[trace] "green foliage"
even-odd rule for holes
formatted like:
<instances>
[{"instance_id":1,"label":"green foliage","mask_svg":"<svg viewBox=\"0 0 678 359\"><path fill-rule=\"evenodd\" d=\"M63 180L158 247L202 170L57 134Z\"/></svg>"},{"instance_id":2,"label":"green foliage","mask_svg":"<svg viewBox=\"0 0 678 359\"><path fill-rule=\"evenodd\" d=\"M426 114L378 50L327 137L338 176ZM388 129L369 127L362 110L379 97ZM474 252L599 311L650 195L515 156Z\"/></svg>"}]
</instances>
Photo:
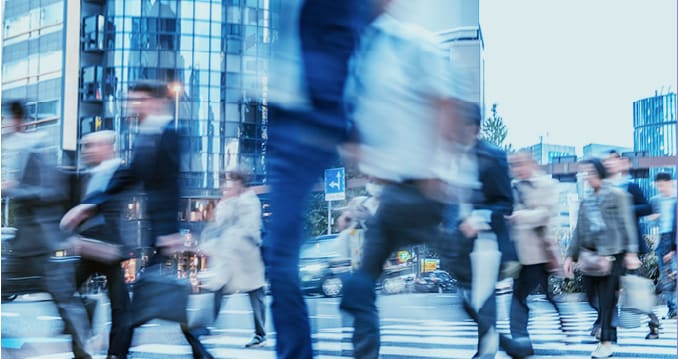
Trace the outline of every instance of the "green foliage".
<instances>
[{"instance_id":1,"label":"green foliage","mask_svg":"<svg viewBox=\"0 0 678 359\"><path fill-rule=\"evenodd\" d=\"M503 119L498 113L497 108L497 104L493 103L491 110L491 116L484 120L481 124L481 133L480 135L482 139L497 146L498 147L503 148L508 132L507 128L503 121Z\"/></svg>"},{"instance_id":2,"label":"green foliage","mask_svg":"<svg viewBox=\"0 0 678 359\"><path fill-rule=\"evenodd\" d=\"M487 118L481 123L480 136L481 139L493 144L508 153L513 153L517 150L510 144L504 144L508 133L508 130L501 116L499 116L497 108L498 106L495 102L491 109L491 117Z\"/></svg>"}]
</instances>

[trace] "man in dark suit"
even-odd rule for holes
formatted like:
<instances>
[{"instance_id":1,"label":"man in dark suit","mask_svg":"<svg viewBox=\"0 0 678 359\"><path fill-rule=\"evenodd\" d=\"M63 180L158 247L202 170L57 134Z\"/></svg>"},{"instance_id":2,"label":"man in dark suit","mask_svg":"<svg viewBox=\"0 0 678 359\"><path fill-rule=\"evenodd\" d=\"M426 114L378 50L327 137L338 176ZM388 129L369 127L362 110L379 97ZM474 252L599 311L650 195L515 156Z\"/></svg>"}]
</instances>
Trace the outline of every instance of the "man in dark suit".
<instances>
[{"instance_id":1,"label":"man in dark suit","mask_svg":"<svg viewBox=\"0 0 678 359\"><path fill-rule=\"evenodd\" d=\"M105 203L112 201L124 191L141 184L146 194L146 214L149 218L151 246L158 249L156 254L150 258L149 265L161 264L184 243L180 240L178 219L179 207L179 179L180 159L179 144L173 118L170 114L169 89L166 83L152 81L140 81L130 86L128 92L128 113L138 115L139 125L133 148L133 158L129 166L120 168L114 175L105 191L92 193L62 219L62 226L67 229L71 229L98 211ZM192 348L194 358L212 358L198 339L197 332L191 332L182 325L182 330ZM132 330L130 330L127 348L131 344ZM133 322L134 327L144 323ZM136 309L138 302L131 305Z\"/></svg>"},{"instance_id":2,"label":"man in dark suit","mask_svg":"<svg viewBox=\"0 0 678 359\"><path fill-rule=\"evenodd\" d=\"M88 257L83 253L78 269L76 280L78 288L92 275L96 273L104 275L107 281L108 294L111 306L111 325L109 343L108 356L125 357L128 349L127 345L130 322L130 300L121 265L123 254L128 248L120 232L121 209L123 197L118 197L100 204L100 214L91 218L80 226L77 232L84 237L99 240L117 247L117 254L111 252L109 257ZM84 184L84 197L93 195L106 189L114 174L121 164L121 159L116 156L115 149L115 142L116 134L112 131L98 131L84 136L81 141L83 162L90 167L85 176L88 180Z\"/></svg>"},{"instance_id":3,"label":"man in dark suit","mask_svg":"<svg viewBox=\"0 0 678 359\"><path fill-rule=\"evenodd\" d=\"M478 138L481 121L480 107L476 104L465 103L466 121L457 134L462 145L460 160L471 164L475 163L475 181L459 205L451 205L445 217L445 234L441 244L441 265L448 268L458 280L464 297L464 310L478 323L478 351L474 357L479 358L494 358L499 346L515 357L522 357L531 354L529 345L522 348L504 336L497 333L496 326L497 311L496 307L495 284L498 277L503 276L514 275L519 266L516 250L510 238L507 218L513 212L513 196L506 153L492 144Z\"/></svg>"},{"instance_id":4,"label":"man in dark suit","mask_svg":"<svg viewBox=\"0 0 678 359\"><path fill-rule=\"evenodd\" d=\"M56 250L69 249L64 235L58 230L59 219L65 210L69 200L68 179L65 173L57 169L56 156L47 151L46 134L40 131L23 132L23 123L26 113L25 108L21 102L12 102L11 113L15 131L2 139L3 169L2 196L11 200L14 207L14 225L17 229L16 237L10 242L2 244L11 246L14 255L3 261L3 283L15 273L42 277L42 288L51 295L63 321L65 329L72 337L72 351L76 359L91 359L87 346L90 329L85 308L81 300L76 296L75 273L78 258L72 257L53 257Z\"/></svg>"}]
</instances>

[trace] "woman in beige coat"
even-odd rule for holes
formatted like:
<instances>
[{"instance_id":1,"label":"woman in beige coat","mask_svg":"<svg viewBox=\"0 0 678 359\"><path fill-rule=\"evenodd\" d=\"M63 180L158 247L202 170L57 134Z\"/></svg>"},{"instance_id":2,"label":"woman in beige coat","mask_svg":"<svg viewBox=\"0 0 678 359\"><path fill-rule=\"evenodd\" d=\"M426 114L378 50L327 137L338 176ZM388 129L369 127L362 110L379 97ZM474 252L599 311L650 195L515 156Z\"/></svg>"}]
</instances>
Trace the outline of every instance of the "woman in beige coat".
<instances>
[{"instance_id":1,"label":"woman in beige coat","mask_svg":"<svg viewBox=\"0 0 678 359\"><path fill-rule=\"evenodd\" d=\"M522 151L508 157L511 171L514 178L512 185L514 197L514 210L510 218L512 233L512 238L515 244L519 260L522 266L514 287L511 305L510 327L511 335L515 345L520 346L524 353L533 353L531 342L527 331L529 312L527 296L540 285L557 312L558 308L552 298L548 283L549 276L554 268L563 265L553 256L560 254L550 250L557 246L553 237L552 224L557 214L558 196L558 182L542 172L533 158L530 152Z\"/></svg>"},{"instance_id":2,"label":"woman in beige coat","mask_svg":"<svg viewBox=\"0 0 678 359\"><path fill-rule=\"evenodd\" d=\"M255 336L245 347L250 348L264 345L266 340L265 325L265 268L261 253L261 204L256 194L247 187L248 177L246 173L238 171L228 172L228 178L223 188L222 197L215 210L214 222L210 223L203 231L201 235L201 248L209 257L207 271L200 275L201 287L213 290L220 290L227 294L246 292L249 296L253 311L255 330Z\"/></svg>"}]
</instances>

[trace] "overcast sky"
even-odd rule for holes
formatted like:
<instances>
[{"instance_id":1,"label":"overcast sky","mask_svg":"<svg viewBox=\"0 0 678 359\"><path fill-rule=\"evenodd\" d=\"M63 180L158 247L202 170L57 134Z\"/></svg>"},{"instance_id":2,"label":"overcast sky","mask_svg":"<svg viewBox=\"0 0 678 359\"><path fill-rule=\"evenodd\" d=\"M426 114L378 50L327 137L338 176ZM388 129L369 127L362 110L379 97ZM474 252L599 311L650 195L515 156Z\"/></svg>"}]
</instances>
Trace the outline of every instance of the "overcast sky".
<instances>
[{"instance_id":1,"label":"overcast sky","mask_svg":"<svg viewBox=\"0 0 678 359\"><path fill-rule=\"evenodd\" d=\"M485 43L485 85L487 110L495 101L509 131L507 142L519 148L539 142L539 136L544 136L544 142L575 145L579 154L583 145L593 142L633 147L632 101L654 95L655 90L676 92L677 43L676 0L480 0L480 20Z\"/></svg>"}]
</instances>

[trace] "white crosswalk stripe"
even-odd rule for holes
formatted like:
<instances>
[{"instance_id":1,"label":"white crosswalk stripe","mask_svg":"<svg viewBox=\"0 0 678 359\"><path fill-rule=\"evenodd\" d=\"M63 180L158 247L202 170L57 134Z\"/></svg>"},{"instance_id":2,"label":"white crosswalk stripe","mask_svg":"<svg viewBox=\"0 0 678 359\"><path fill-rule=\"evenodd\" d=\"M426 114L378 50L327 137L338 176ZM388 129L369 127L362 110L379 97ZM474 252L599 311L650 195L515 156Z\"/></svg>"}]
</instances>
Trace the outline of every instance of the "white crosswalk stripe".
<instances>
[{"instance_id":1,"label":"white crosswalk stripe","mask_svg":"<svg viewBox=\"0 0 678 359\"><path fill-rule=\"evenodd\" d=\"M475 324L470 320L450 321L383 318L381 328L382 358L402 359L407 358L469 358L476 352L477 332ZM532 309L528 327L536 354L533 358L589 358L597 343L588 333L596 315L585 303L563 303L559 305L562 315L562 328L556 312L548 305L532 301ZM647 326L633 329L618 329L618 344L615 348L614 358L676 358L676 320L663 320L659 339L646 341ZM240 329L215 329L210 336L202 337L203 342L215 358L275 359L275 341L274 334L265 347L247 350L241 346L250 339L251 331ZM319 359L351 358L351 342L352 328L323 328L313 335L314 348ZM131 348L131 358L191 358L189 345L143 344ZM505 334L510 333L508 320L500 320L497 324L498 332ZM48 357L34 357L43 359L68 357L52 355ZM660 317L666 310L658 307L657 313ZM505 353L499 353L496 358L509 358Z\"/></svg>"}]
</instances>

